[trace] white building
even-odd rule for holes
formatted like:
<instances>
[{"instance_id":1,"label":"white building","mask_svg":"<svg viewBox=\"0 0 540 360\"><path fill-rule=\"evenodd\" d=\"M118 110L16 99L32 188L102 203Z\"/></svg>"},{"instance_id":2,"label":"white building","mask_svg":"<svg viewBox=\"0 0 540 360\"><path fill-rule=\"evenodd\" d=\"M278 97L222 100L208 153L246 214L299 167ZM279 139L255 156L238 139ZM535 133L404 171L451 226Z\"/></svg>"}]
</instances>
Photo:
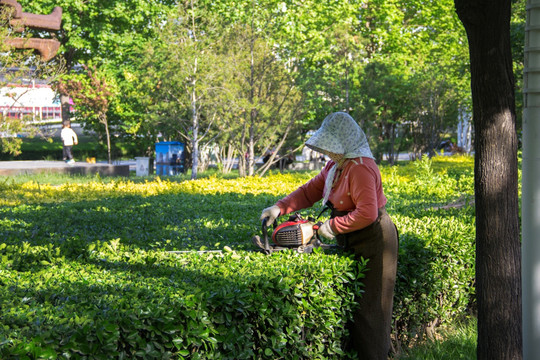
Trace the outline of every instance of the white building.
<instances>
[{"instance_id":1,"label":"white building","mask_svg":"<svg viewBox=\"0 0 540 360\"><path fill-rule=\"evenodd\" d=\"M0 111L3 116L7 117L26 118L30 121L38 123L50 123L61 122L61 104L55 93L49 85L41 84L37 84L33 82L31 85L10 85L0 89Z\"/></svg>"}]
</instances>

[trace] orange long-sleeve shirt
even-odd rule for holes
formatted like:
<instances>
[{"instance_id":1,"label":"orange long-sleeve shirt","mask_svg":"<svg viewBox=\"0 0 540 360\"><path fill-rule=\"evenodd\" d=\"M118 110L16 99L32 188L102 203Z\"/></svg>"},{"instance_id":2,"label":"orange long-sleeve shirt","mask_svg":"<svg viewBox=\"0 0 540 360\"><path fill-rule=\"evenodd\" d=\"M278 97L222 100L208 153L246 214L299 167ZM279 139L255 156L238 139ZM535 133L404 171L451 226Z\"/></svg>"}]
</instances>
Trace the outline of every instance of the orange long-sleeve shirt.
<instances>
[{"instance_id":1,"label":"orange long-sleeve shirt","mask_svg":"<svg viewBox=\"0 0 540 360\"><path fill-rule=\"evenodd\" d=\"M364 158L348 159L344 165L343 169L329 196L329 200L337 211L348 211L348 215L332 218L330 224L335 233L346 233L361 229L373 223L378 218L378 209L384 206L387 201L383 191L380 172L374 160L370 158ZM313 204L322 199L325 181L329 171L335 163L330 160L319 174L283 199L279 200L276 204L280 209L282 215L313 206Z\"/></svg>"}]
</instances>

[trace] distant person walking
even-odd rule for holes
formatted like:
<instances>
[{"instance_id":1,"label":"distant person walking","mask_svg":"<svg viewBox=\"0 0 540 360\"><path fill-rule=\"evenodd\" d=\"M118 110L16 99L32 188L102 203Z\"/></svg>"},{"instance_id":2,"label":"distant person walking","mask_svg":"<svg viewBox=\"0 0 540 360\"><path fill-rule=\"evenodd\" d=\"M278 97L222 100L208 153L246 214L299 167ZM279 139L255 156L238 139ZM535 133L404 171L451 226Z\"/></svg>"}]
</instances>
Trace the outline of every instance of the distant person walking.
<instances>
[{"instance_id":1,"label":"distant person walking","mask_svg":"<svg viewBox=\"0 0 540 360\"><path fill-rule=\"evenodd\" d=\"M70 164L75 162L73 158L72 149L73 145L78 145L78 138L76 133L74 132L69 123L62 124L61 137L63 144L63 159L65 162Z\"/></svg>"}]
</instances>

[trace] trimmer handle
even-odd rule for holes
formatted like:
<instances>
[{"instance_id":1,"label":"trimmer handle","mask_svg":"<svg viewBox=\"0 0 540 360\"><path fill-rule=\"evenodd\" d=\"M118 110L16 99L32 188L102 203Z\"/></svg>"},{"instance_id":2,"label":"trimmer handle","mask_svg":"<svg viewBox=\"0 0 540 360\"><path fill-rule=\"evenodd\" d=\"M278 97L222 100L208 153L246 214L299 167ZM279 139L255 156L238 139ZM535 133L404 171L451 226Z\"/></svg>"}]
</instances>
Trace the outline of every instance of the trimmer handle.
<instances>
[{"instance_id":1,"label":"trimmer handle","mask_svg":"<svg viewBox=\"0 0 540 360\"><path fill-rule=\"evenodd\" d=\"M320 221L318 222L313 225L313 229L315 233L316 236L315 236L317 240L319 240L320 243L320 239L318 233L319 228L322 226L323 222Z\"/></svg>"},{"instance_id":2,"label":"trimmer handle","mask_svg":"<svg viewBox=\"0 0 540 360\"><path fill-rule=\"evenodd\" d=\"M267 255L271 253L271 251L268 238L268 227L267 222L269 218L270 217L266 217L262 219L262 231L264 238L264 244L265 248L264 250ZM277 219L275 219L273 223L274 230L277 226Z\"/></svg>"},{"instance_id":3,"label":"trimmer handle","mask_svg":"<svg viewBox=\"0 0 540 360\"><path fill-rule=\"evenodd\" d=\"M268 227L267 222L269 218L270 217L266 217L262 219L262 231L265 232L267 231ZM277 226L277 219L275 219L273 223L273 227L276 228Z\"/></svg>"}]
</instances>

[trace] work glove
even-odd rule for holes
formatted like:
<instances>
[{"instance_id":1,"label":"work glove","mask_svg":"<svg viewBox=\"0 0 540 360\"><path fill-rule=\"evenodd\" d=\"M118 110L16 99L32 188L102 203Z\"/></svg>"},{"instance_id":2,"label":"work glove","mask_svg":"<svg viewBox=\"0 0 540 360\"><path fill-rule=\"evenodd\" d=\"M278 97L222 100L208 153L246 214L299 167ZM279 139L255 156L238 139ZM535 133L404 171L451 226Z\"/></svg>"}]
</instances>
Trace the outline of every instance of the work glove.
<instances>
[{"instance_id":1,"label":"work glove","mask_svg":"<svg viewBox=\"0 0 540 360\"><path fill-rule=\"evenodd\" d=\"M333 239L336 235L332 229L330 225L330 220L327 220L320 226L317 232L318 236L327 239Z\"/></svg>"},{"instance_id":2,"label":"work glove","mask_svg":"<svg viewBox=\"0 0 540 360\"><path fill-rule=\"evenodd\" d=\"M260 219L261 221L266 218L268 218L267 222L266 220L266 225L269 226L280 216L281 212L280 208L276 205L263 209Z\"/></svg>"}]
</instances>

